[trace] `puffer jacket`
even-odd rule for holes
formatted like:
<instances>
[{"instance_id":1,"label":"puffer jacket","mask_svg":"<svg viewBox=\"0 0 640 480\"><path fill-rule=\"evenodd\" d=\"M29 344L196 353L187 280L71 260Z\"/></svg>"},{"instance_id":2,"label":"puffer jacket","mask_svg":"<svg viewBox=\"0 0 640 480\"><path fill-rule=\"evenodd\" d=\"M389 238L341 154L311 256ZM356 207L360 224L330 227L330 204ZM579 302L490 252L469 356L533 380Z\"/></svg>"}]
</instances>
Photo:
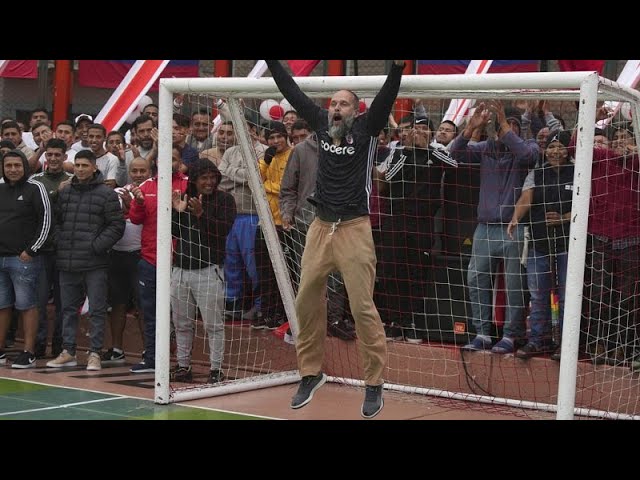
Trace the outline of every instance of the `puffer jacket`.
<instances>
[{"instance_id":1,"label":"puffer jacket","mask_svg":"<svg viewBox=\"0 0 640 480\"><path fill-rule=\"evenodd\" d=\"M62 271L86 271L109 266L109 250L124 234L125 222L118 196L113 189L105 185L102 173L98 169L90 183L79 183L74 176L71 183L60 191L55 207L57 223L56 241L57 245L57 268Z\"/></svg>"}]
</instances>

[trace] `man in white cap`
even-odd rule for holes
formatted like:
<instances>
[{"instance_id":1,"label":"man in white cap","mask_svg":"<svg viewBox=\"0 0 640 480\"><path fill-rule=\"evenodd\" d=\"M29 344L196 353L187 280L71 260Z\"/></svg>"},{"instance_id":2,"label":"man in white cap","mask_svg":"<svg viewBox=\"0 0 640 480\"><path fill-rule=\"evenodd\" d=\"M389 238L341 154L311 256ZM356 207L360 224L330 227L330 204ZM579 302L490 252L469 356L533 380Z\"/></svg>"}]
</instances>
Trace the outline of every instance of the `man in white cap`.
<instances>
[{"instance_id":1,"label":"man in white cap","mask_svg":"<svg viewBox=\"0 0 640 480\"><path fill-rule=\"evenodd\" d=\"M81 139L74 144L70 147L77 152L84 150L91 150L88 141L88 126L93 124L93 117L87 114L79 114L75 119L75 125L77 138Z\"/></svg>"}]
</instances>

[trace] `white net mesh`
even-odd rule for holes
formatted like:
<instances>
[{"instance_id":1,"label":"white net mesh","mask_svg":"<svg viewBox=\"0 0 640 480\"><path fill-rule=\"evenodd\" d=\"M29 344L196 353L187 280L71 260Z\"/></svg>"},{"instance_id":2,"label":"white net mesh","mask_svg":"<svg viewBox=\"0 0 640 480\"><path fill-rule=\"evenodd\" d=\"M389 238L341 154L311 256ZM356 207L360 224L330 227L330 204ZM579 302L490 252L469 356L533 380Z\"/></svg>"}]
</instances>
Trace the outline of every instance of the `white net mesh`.
<instances>
[{"instance_id":1,"label":"white net mesh","mask_svg":"<svg viewBox=\"0 0 640 480\"><path fill-rule=\"evenodd\" d=\"M560 346L568 263L569 228L577 211L571 207L579 97L576 89L531 87L531 79L509 89L488 81L461 91L430 89L414 77L412 85L403 85L400 96L412 99L406 112L397 108L387 129L381 132L370 203L372 231L378 259L374 298L387 332L388 362L385 378L388 388L485 402L487 408L500 404L553 410L558 400ZM296 370L296 359L286 322L294 312L292 300L299 284L301 256L314 211L306 198L314 189L317 149L312 131L280 133L273 121L289 109L280 100L273 86L253 98L241 80L234 93L228 86L182 97L181 113L190 120L188 142L200 157L217 165L222 176L218 189L231 194L237 213L223 242L224 263L210 269L202 305L193 293L185 297L188 308L182 322L194 324L194 343L178 347L178 362L190 350L196 385L172 381L173 394L209 386L209 369L219 365L226 378L212 393L237 382ZM593 129L596 148L608 142L609 149L594 149L587 251L578 254L586 260L584 298L579 338L575 406L579 415L639 415L638 379L633 373L637 351L638 229L638 153L628 123L618 114L602 132ZM353 382L363 377L349 304L341 276L336 271L329 278L324 370L336 381ZM467 143L451 142L469 124L442 123L450 99L466 97L478 98L477 112L487 106L491 121ZM209 339L196 308L214 311L215 323L224 326L224 348ZM344 84L366 99L376 96L370 80L350 77ZM173 270L171 281L173 319L179 318L176 293L186 272ZM320 103L333 92L307 89ZM269 164L263 160L267 147L277 147ZM234 118L234 98L243 97ZM500 129L503 120L509 124L510 135ZM261 183L252 185L250 168ZM211 132L217 112L223 116Z\"/></svg>"}]
</instances>

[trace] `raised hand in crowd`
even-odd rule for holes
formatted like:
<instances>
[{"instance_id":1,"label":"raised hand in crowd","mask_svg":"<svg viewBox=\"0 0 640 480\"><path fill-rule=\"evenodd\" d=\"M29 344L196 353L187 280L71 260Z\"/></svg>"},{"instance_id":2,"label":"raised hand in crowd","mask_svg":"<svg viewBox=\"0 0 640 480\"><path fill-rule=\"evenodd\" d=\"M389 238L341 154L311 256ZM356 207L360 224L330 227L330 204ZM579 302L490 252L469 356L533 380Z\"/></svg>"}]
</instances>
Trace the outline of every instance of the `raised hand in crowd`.
<instances>
[{"instance_id":1,"label":"raised hand in crowd","mask_svg":"<svg viewBox=\"0 0 640 480\"><path fill-rule=\"evenodd\" d=\"M131 191L132 194L134 199L136 200L137 204L141 205L144 203L145 197L144 193L141 190L139 186L135 186Z\"/></svg>"}]
</instances>

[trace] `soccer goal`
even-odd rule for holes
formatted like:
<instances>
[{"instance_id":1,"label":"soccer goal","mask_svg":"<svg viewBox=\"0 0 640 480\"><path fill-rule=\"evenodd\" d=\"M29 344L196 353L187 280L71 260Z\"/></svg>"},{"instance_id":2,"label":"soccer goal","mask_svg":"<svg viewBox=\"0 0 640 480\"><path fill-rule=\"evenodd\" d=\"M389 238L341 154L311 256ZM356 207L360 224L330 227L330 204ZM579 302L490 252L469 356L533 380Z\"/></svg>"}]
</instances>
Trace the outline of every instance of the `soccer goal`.
<instances>
[{"instance_id":1,"label":"soccer goal","mask_svg":"<svg viewBox=\"0 0 640 480\"><path fill-rule=\"evenodd\" d=\"M573 136L571 152L575 164L562 332L558 329L557 286L549 286L549 319L554 329L548 345L561 346L560 362L550 359L551 350L529 358L460 349L476 337L467 282L470 257L482 254L473 244L477 213L479 186L483 168L462 162L437 179L437 211L423 213L431 218L428 247L417 253L429 258L416 270L413 256L396 253L413 233L397 221L398 191L417 191L415 177L399 177L406 188L390 188L382 182L376 194L379 212L373 228L379 263L374 299L388 330L388 371L384 381L387 390L437 397L441 401L474 401L483 409L517 408L529 418L640 418L640 380L634 370L638 349L639 232L634 230L640 207L639 171L633 133L638 127L640 93L588 72L431 76L403 76L399 97L420 101L436 132L451 99L498 100L522 123L523 106L545 101L545 110L532 110L529 131L521 132L526 141L535 141L535 133L545 127L545 113L553 112ZM170 382L170 368L176 362L170 351L172 296L172 218L171 185L172 117L175 95L184 95L183 111L188 115L224 104L228 110L222 124L232 125L235 140L226 148L235 148L242 157L244 182L253 195L253 211L236 196L238 213L252 211L270 261L257 260L259 277L271 275L284 322L288 321L293 338L297 331L294 303L301 248L284 241L277 230L258 165L262 152L255 136L266 126L259 109L264 99L283 99L271 78L196 78L160 80L159 108L157 311L155 401L161 404L289 384L299 381L294 346L283 340L284 329L263 328L254 318L228 315L224 322L223 382L208 384L206 374L210 353L206 330L194 304L192 359L201 358L201 376L195 375L192 383ZM363 387L356 341L327 336L324 367L330 381ZM320 103L340 89L350 89L366 100L374 97L384 81L384 76L296 78L301 89ZM491 262L492 305L480 305L491 310L493 343L499 340L511 300L499 262ZM621 115L606 119L605 138L623 153L594 156L596 113L602 101L625 102L628 122ZM242 294L251 297L240 310L247 311L266 306L266 283L259 281L260 290L244 272ZM400 267L409 271L409 283L418 281L412 275L421 275L422 290L404 286L394 276ZM515 340L524 344L532 329L525 304L523 319L527 334ZM411 335L393 320L409 313ZM402 140L402 131L391 126L385 136ZM397 123L410 112L394 112ZM623 126L628 135L623 141L617 130ZM219 309L229 299L225 297L215 302ZM525 253L521 275L527 278ZM384 178L383 157L377 160ZM211 295L226 296L220 288ZM411 300L404 305L398 298Z\"/></svg>"}]
</instances>

